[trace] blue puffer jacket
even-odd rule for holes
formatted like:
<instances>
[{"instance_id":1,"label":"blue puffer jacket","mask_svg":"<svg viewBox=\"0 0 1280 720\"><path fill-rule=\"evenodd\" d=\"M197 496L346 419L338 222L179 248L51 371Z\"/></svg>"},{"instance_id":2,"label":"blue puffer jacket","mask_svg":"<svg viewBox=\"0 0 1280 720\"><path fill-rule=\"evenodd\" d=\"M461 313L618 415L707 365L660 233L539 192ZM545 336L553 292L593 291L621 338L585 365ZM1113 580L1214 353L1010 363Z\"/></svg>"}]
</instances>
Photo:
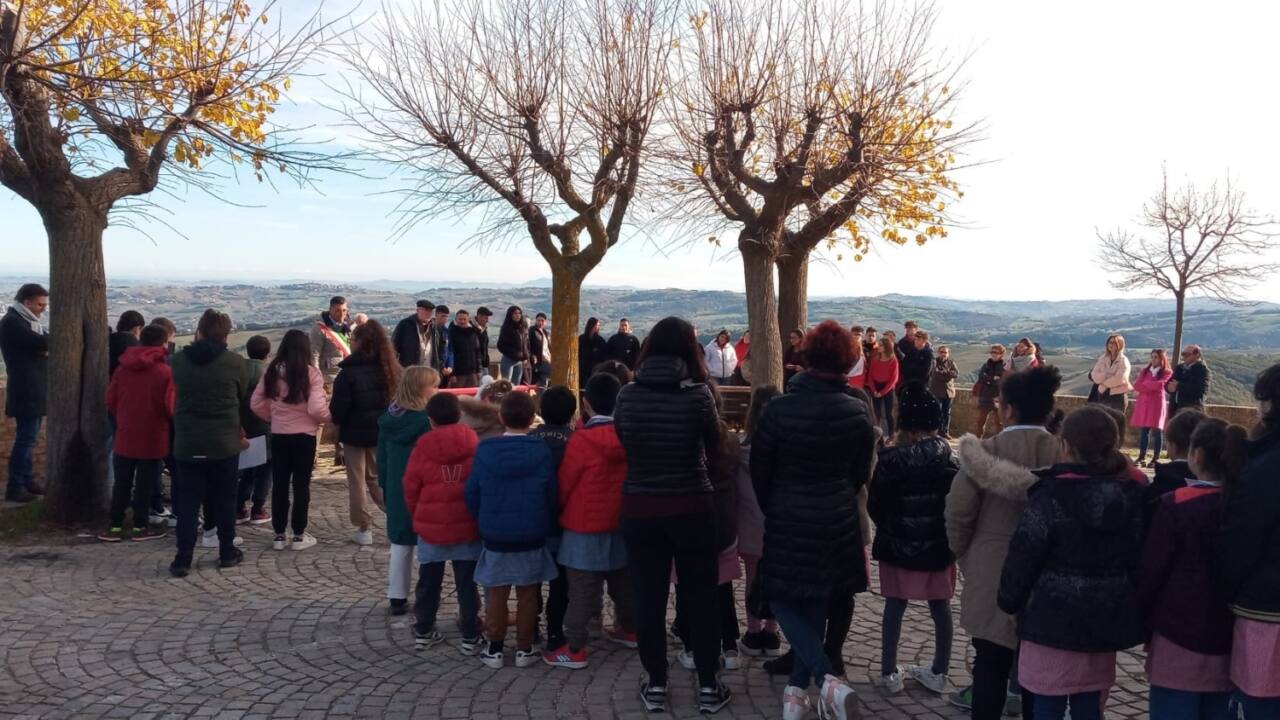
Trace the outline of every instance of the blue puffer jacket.
<instances>
[{"instance_id":1,"label":"blue puffer jacket","mask_svg":"<svg viewBox=\"0 0 1280 720\"><path fill-rule=\"evenodd\" d=\"M489 438L480 442L473 461L471 474L465 485L465 499L468 510L477 521L480 535L486 549L499 552L522 552L543 547L557 511L557 487L550 448L541 439L515 435Z\"/></svg>"}]
</instances>

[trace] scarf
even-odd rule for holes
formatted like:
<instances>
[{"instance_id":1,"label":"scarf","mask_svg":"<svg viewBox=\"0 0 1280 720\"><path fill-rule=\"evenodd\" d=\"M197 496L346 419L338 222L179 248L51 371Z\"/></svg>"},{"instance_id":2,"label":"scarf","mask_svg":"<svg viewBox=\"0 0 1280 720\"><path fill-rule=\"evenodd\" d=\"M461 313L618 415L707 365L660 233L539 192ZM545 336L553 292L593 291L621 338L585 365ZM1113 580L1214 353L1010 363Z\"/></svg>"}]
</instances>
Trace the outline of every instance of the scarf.
<instances>
[{"instance_id":1,"label":"scarf","mask_svg":"<svg viewBox=\"0 0 1280 720\"><path fill-rule=\"evenodd\" d=\"M47 330L41 323L38 317L33 313L24 305L15 301L11 306L19 316L28 322L32 331L38 334L43 335L47 334Z\"/></svg>"}]
</instances>

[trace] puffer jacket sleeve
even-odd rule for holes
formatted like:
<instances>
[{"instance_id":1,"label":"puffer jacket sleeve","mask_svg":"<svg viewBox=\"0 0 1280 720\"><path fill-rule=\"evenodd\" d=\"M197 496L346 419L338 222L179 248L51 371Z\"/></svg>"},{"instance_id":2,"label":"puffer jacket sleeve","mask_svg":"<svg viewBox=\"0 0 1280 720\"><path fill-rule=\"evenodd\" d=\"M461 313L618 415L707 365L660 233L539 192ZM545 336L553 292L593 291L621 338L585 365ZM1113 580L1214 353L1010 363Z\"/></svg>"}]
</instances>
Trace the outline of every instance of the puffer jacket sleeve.
<instances>
[{"instance_id":1,"label":"puffer jacket sleeve","mask_svg":"<svg viewBox=\"0 0 1280 720\"><path fill-rule=\"evenodd\" d=\"M998 607L1007 614L1016 615L1024 608L1041 573L1048 551L1053 499L1048 492L1036 492L1034 486L1009 546L1009 551L1002 569L997 601Z\"/></svg>"},{"instance_id":2,"label":"puffer jacket sleeve","mask_svg":"<svg viewBox=\"0 0 1280 720\"><path fill-rule=\"evenodd\" d=\"M324 379L322 373L312 366L309 370L310 391L308 397L308 415L318 424L325 424L333 421L323 388Z\"/></svg>"},{"instance_id":3,"label":"puffer jacket sleeve","mask_svg":"<svg viewBox=\"0 0 1280 720\"><path fill-rule=\"evenodd\" d=\"M957 558L963 557L968 551L974 535L982 502L978 489L962 467L957 474L947 495L944 515L949 547Z\"/></svg>"},{"instance_id":4,"label":"puffer jacket sleeve","mask_svg":"<svg viewBox=\"0 0 1280 720\"><path fill-rule=\"evenodd\" d=\"M750 459L749 463L753 489L761 511L767 514L772 480L776 470L778 440L775 426L774 415L767 405L751 439Z\"/></svg>"},{"instance_id":5,"label":"puffer jacket sleeve","mask_svg":"<svg viewBox=\"0 0 1280 720\"><path fill-rule=\"evenodd\" d=\"M870 485L867 506L869 517L878 526L883 525L888 519L900 513L901 509L900 485L894 483L885 470L885 464L879 463L874 473Z\"/></svg>"},{"instance_id":6,"label":"puffer jacket sleeve","mask_svg":"<svg viewBox=\"0 0 1280 720\"><path fill-rule=\"evenodd\" d=\"M464 485L464 500L468 511L474 520L479 521L481 509L481 484L486 478L487 470L485 465L478 456L473 459L472 469Z\"/></svg>"},{"instance_id":7,"label":"puffer jacket sleeve","mask_svg":"<svg viewBox=\"0 0 1280 720\"><path fill-rule=\"evenodd\" d=\"M420 496L423 488L427 461L427 451L424 444L428 435L423 435L416 443L410 455L402 480L405 505L411 517L415 517Z\"/></svg>"},{"instance_id":8,"label":"puffer jacket sleeve","mask_svg":"<svg viewBox=\"0 0 1280 720\"><path fill-rule=\"evenodd\" d=\"M329 410L333 421L339 425L346 424L350 417L352 406L352 390L350 373L340 371L333 381L332 396L329 405ZM316 395L313 387L312 396Z\"/></svg>"},{"instance_id":9,"label":"puffer jacket sleeve","mask_svg":"<svg viewBox=\"0 0 1280 720\"><path fill-rule=\"evenodd\" d=\"M721 444L721 428L719 414L709 388L703 385L701 391L706 402L702 410L702 432L703 450L707 459L709 471L712 464L718 461Z\"/></svg>"},{"instance_id":10,"label":"puffer jacket sleeve","mask_svg":"<svg viewBox=\"0 0 1280 720\"><path fill-rule=\"evenodd\" d=\"M1138 580L1139 597L1146 614L1149 617L1159 595L1167 582L1177 556L1177 542L1175 528L1173 499L1169 496L1163 499L1159 504L1146 539Z\"/></svg>"},{"instance_id":11,"label":"puffer jacket sleeve","mask_svg":"<svg viewBox=\"0 0 1280 720\"><path fill-rule=\"evenodd\" d=\"M1267 556L1269 545L1265 539L1271 537L1280 525L1280 482L1276 482L1275 466L1268 467L1265 462L1253 462L1225 494L1220 554L1220 574L1228 597L1234 598L1252 575L1263 567Z\"/></svg>"},{"instance_id":12,"label":"puffer jacket sleeve","mask_svg":"<svg viewBox=\"0 0 1280 720\"><path fill-rule=\"evenodd\" d=\"M584 447L586 442L578 435L572 435L568 441L564 456L559 469L557 499L558 506L561 510L567 506L569 500L580 481L586 468Z\"/></svg>"}]
</instances>

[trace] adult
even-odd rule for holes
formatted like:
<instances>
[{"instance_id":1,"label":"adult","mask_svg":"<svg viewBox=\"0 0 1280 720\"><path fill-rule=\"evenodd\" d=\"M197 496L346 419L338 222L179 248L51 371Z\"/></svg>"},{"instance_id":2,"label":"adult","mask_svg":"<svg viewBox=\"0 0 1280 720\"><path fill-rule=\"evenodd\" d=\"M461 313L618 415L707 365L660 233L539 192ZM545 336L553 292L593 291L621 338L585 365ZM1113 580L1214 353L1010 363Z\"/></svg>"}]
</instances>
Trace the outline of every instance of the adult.
<instances>
[{"instance_id":1,"label":"adult","mask_svg":"<svg viewBox=\"0 0 1280 720\"><path fill-rule=\"evenodd\" d=\"M868 407L848 393L846 376L852 364L850 334L830 319L810 331L803 344L808 367L791 381L786 394L769 402L752 437L750 463L752 486L765 518L763 553L753 593L775 614L794 650L795 660L783 701L786 714L808 705L807 689L812 679L822 686L821 699L827 717L856 717L856 696L845 682L835 677L823 643L830 598L834 595L851 596L868 588L867 567L858 510L858 496L874 458L875 432Z\"/></svg>"},{"instance_id":2,"label":"adult","mask_svg":"<svg viewBox=\"0 0 1280 720\"><path fill-rule=\"evenodd\" d=\"M477 309L474 319L474 325L478 328L481 345L481 375L488 376L490 369L490 355L489 351L491 345L488 330L489 322L493 315L492 311L484 305Z\"/></svg>"},{"instance_id":3,"label":"adult","mask_svg":"<svg viewBox=\"0 0 1280 720\"><path fill-rule=\"evenodd\" d=\"M449 340L449 329L450 309L444 305L437 305L434 310L434 315L431 329L433 341L432 353L429 364L441 375L439 387L449 387L453 373L453 357L452 350Z\"/></svg>"},{"instance_id":4,"label":"adult","mask_svg":"<svg viewBox=\"0 0 1280 720\"><path fill-rule=\"evenodd\" d=\"M1012 356L1007 363L1007 369L1012 372L1016 372L1032 368L1040 364L1037 347L1029 338L1023 337L1014 346Z\"/></svg>"},{"instance_id":5,"label":"adult","mask_svg":"<svg viewBox=\"0 0 1280 720\"><path fill-rule=\"evenodd\" d=\"M915 336L919 329L917 321L908 320L903 323L904 333L903 338L897 342L896 347L900 357L910 354L915 348Z\"/></svg>"},{"instance_id":6,"label":"adult","mask_svg":"<svg viewBox=\"0 0 1280 720\"><path fill-rule=\"evenodd\" d=\"M806 361L803 351L804 332L799 329L793 329L788 336L788 342L783 352L784 387L789 383L791 379L806 368Z\"/></svg>"},{"instance_id":7,"label":"adult","mask_svg":"<svg viewBox=\"0 0 1280 720\"><path fill-rule=\"evenodd\" d=\"M864 354L869 357L873 355L876 351L877 345L877 329L868 325L863 334L863 340Z\"/></svg>"},{"instance_id":8,"label":"adult","mask_svg":"<svg viewBox=\"0 0 1280 720\"><path fill-rule=\"evenodd\" d=\"M899 393L910 383L918 383L924 386L928 385L932 368L934 363L934 351L930 343L930 336L926 331L915 330L913 335L898 343L901 350L900 363L900 370L901 380L898 387Z\"/></svg>"},{"instance_id":9,"label":"adult","mask_svg":"<svg viewBox=\"0 0 1280 720\"><path fill-rule=\"evenodd\" d=\"M887 437L891 437L896 431L894 419L894 392L900 381L900 362L897 357L896 349L891 338L885 336L879 342L876 350L869 360L866 387L872 397L876 420Z\"/></svg>"},{"instance_id":10,"label":"adult","mask_svg":"<svg viewBox=\"0 0 1280 720\"><path fill-rule=\"evenodd\" d=\"M194 342L175 355L172 361L172 372L176 395L174 418L174 452L179 472L173 483L174 510L177 517L177 552L169 572L176 577L184 577L190 572L197 531L197 513L202 504L216 522L219 551L219 568L235 567L243 560L243 553L235 545L239 455L248 444L242 433L242 410L250 391L251 374L247 360L227 349L227 340L232 324L229 315L208 308L199 320Z\"/></svg>"},{"instance_id":11,"label":"adult","mask_svg":"<svg viewBox=\"0 0 1280 720\"><path fill-rule=\"evenodd\" d=\"M1234 700L1239 706L1242 718L1280 718L1280 675L1277 671L1277 662L1280 657L1280 481L1280 375L1280 363L1270 367L1259 375L1252 391L1258 404L1259 421L1247 446L1248 461L1243 471L1227 493L1218 558L1222 581L1236 617L1232 650L1231 679L1237 690Z\"/></svg>"},{"instance_id":12,"label":"adult","mask_svg":"<svg viewBox=\"0 0 1280 720\"><path fill-rule=\"evenodd\" d=\"M333 296L329 302L329 310L320 312L320 316L311 329L310 342L313 355L313 363L319 368L325 379L325 393L331 393L334 379L338 373L339 363L350 354L350 335L354 326L350 323L347 299L342 296Z\"/></svg>"},{"instance_id":13,"label":"adult","mask_svg":"<svg viewBox=\"0 0 1280 720\"><path fill-rule=\"evenodd\" d=\"M529 334L524 323L523 310L518 306L512 305L508 309L499 333L497 348L501 354L500 365L501 376L516 385L522 384L525 366L529 358L530 349Z\"/></svg>"},{"instance_id":14,"label":"adult","mask_svg":"<svg viewBox=\"0 0 1280 720\"><path fill-rule=\"evenodd\" d=\"M453 356L453 364L452 387L471 388L479 386L483 361L482 351L483 349L480 332L471 322L469 313L465 310L458 310L449 329L449 342Z\"/></svg>"},{"instance_id":15,"label":"adult","mask_svg":"<svg viewBox=\"0 0 1280 720\"><path fill-rule=\"evenodd\" d=\"M633 333L628 319L624 318L619 321L618 331L608 339L607 345L610 358L619 361L632 371L636 369L636 363L640 350L640 342Z\"/></svg>"},{"instance_id":16,"label":"adult","mask_svg":"<svg viewBox=\"0 0 1280 720\"><path fill-rule=\"evenodd\" d=\"M1151 351L1149 364L1140 370L1134 384L1134 388L1137 398L1129 425L1140 429L1138 466L1145 467L1149 440L1153 440L1151 465L1154 466L1159 459L1162 449L1163 431L1167 418L1167 408L1165 388L1173 375L1166 352L1162 349L1155 349Z\"/></svg>"},{"instance_id":17,"label":"adult","mask_svg":"<svg viewBox=\"0 0 1280 720\"><path fill-rule=\"evenodd\" d=\"M392 342L399 362L402 368L418 365L430 365L429 361L433 354L433 316L435 305L427 300L417 300L414 314L404 318L395 327L392 338Z\"/></svg>"},{"instance_id":18,"label":"adult","mask_svg":"<svg viewBox=\"0 0 1280 720\"><path fill-rule=\"evenodd\" d=\"M610 359L607 341L603 337L599 331L601 324L598 318L590 317L586 323L583 333L579 336L578 359L578 377L579 385L585 387L586 381L593 373L597 365Z\"/></svg>"},{"instance_id":19,"label":"adult","mask_svg":"<svg viewBox=\"0 0 1280 720\"><path fill-rule=\"evenodd\" d=\"M1008 705L1012 708L1022 705L1021 699L1009 693L1009 680L1018 643L1013 618L999 610L996 601L1002 567L1026 499L1026 492L1036 480L1030 469L1051 466L1060 459L1060 440L1043 427L1054 411L1055 395L1061 385L1061 375L1055 367L1041 367L1006 376L997 386L999 410L1004 429L988 440L966 434L959 444L961 467L947 496L945 517L948 540L965 580L961 594L961 625L971 637L975 652L972 689L957 696L969 695L974 720L998 720Z\"/></svg>"},{"instance_id":20,"label":"adult","mask_svg":"<svg viewBox=\"0 0 1280 720\"><path fill-rule=\"evenodd\" d=\"M339 438L345 449L345 464L348 484L350 520L355 529L351 540L358 545L372 545L372 515L368 505L369 496L380 510L385 510L384 498L377 481L376 452L379 430L378 421L390 402L398 384L400 370L385 331L377 321L371 320L353 332L351 354L340 363L340 371L334 382L330 411L334 422L339 426Z\"/></svg>"},{"instance_id":21,"label":"adult","mask_svg":"<svg viewBox=\"0 0 1280 720\"><path fill-rule=\"evenodd\" d=\"M739 337L738 341L734 345L735 354L737 355L738 363L734 378L735 384L743 386L749 386L751 377L749 363L750 339L750 334L749 330L744 330Z\"/></svg>"},{"instance_id":22,"label":"adult","mask_svg":"<svg viewBox=\"0 0 1280 720\"><path fill-rule=\"evenodd\" d=\"M1200 346L1192 344L1182 350L1179 364L1174 370L1166 389L1170 396L1169 416L1171 417L1183 408L1191 408L1203 412L1206 398L1211 382L1211 372L1204 360Z\"/></svg>"},{"instance_id":23,"label":"adult","mask_svg":"<svg viewBox=\"0 0 1280 720\"><path fill-rule=\"evenodd\" d=\"M109 377L113 375L118 367L120 358L128 348L139 346L142 329L146 326L146 322L141 313L135 310L127 310L120 315L115 327L115 331L108 336Z\"/></svg>"},{"instance_id":24,"label":"adult","mask_svg":"<svg viewBox=\"0 0 1280 720\"><path fill-rule=\"evenodd\" d=\"M551 342L547 325L547 317L545 313L539 312L535 317L534 325L529 331L530 361L533 377L533 383L539 387L546 388L549 384L551 369L551 355L550 350Z\"/></svg>"},{"instance_id":25,"label":"adult","mask_svg":"<svg viewBox=\"0 0 1280 720\"><path fill-rule=\"evenodd\" d=\"M1096 387L1090 394L1089 400L1107 405L1123 413L1126 409L1126 395L1132 388L1130 381L1131 364L1124 352L1125 344L1123 336L1114 332L1107 338L1105 352L1099 357L1089 375L1091 381Z\"/></svg>"},{"instance_id":26,"label":"adult","mask_svg":"<svg viewBox=\"0 0 1280 720\"><path fill-rule=\"evenodd\" d=\"M615 427L626 455L627 465L620 520L636 597L637 641L645 674L639 694L647 711L665 711L667 704L666 610L673 562L689 606L689 625L698 678L700 710L715 712L729 702L729 691L718 679L721 646L717 607L717 520L707 462L720 448L720 422L708 381L708 374L693 327L685 320L669 316L655 325L642 346L635 381L620 390L614 412Z\"/></svg>"},{"instance_id":27,"label":"adult","mask_svg":"<svg viewBox=\"0 0 1280 720\"><path fill-rule=\"evenodd\" d=\"M705 354L711 379L721 386L732 384L733 372L737 369L738 361L735 350L731 343L731 338L729 333L726 329L722 329L711 342L706 345Z\"/></svg>"},{"instance_id":28,"label":"adult","mask_svg":"<svg viewBox=\"0 0 1280 720\"><path fill-rule=\"evenodd\" d=\"M5 411L7 417L15 418L16 429L8 467L8 478L5 497L7 501L27 503L44 491L34 480L32 455L36 444L42 419L46 412L47 374L49 347L48 332L39 319L48 306L49 292L39 284L30 283L20 287L13 303L0 321L0 349L8 378Z\"/></svg>"},{"instance_id":29,"label":"adult","mask_svg":"<svg viewBox=\"0 0 1280 720\"><path fill-rule=\"evenodd\" d=\"M851 355L853 363L847 375L847 382L850 388L866 389L867 381L867 372L869 368L869 358L864 352L864 348L861 341L861 329L854 325L854 329L850 331L851 339Z\"/></svg>"},{"instance_id":30,"label":"adult","mask_svg":"<svg viewBox=\"0 0 1280 720\"><path fill-rule=\"evenodd\" d=\"M978 417L974 433L980 438L985 437L985 430L988 419L994 415L997 432L1001 430L1001 414L996 412L997 400L1000 395L1000 385L1007 369L1004 360L1006 348L1001 344L995 344L990 347L989 359L979 368L977 380L971 391L978 408Z\"/></svg>"},{"instance_id":31,"label":"adult","mask_svg":"<svg viewBox=\"0 0 1280 720\"><path fill-rule=\"evenodd\" d=\"M958 369L955 363L951 358L949 346L942 346L938 348L936 357L930 369L928 383L928 389L933 396L938 399L942 409L942 416L941 435L946 438L950 438L950 424L952 404L956 393L955 381L958 376Z\"/></svg>"}]
</instances>

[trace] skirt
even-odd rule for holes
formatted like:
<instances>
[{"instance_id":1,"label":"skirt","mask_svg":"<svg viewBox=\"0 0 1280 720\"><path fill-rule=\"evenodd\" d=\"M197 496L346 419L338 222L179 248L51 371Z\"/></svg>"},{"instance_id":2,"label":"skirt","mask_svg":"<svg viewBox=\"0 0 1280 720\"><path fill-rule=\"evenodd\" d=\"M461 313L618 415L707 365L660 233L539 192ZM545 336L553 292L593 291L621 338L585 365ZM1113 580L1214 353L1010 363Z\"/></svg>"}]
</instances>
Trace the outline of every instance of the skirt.
<instances>
[{"instance_id":1,"label":"skirt","mask_svg":"<svg viewBox=\"0 0 1280 720\"><path fill-rule=\"evenodd\" d=\"M882 561L879 566L879 574L881 593L884 597L918 601L949 600L954 596L957 578L957 573L955 563L940 571L912 571Z\"/></svg>"},{"instance_id":2,"label":"skirt","mask_svg":"<svg viewBox=\"0 0 1280 720\"><path fill-rule=\"evenodd\" d=\"M493 551L482 548L475 572L475 583L487 588L492 587L514 586L518 587L534 585L553 580L559 577L555 559L547 549L543 547L535 550L516 552L507 552Z\"/></svg>"}]
</instances>

